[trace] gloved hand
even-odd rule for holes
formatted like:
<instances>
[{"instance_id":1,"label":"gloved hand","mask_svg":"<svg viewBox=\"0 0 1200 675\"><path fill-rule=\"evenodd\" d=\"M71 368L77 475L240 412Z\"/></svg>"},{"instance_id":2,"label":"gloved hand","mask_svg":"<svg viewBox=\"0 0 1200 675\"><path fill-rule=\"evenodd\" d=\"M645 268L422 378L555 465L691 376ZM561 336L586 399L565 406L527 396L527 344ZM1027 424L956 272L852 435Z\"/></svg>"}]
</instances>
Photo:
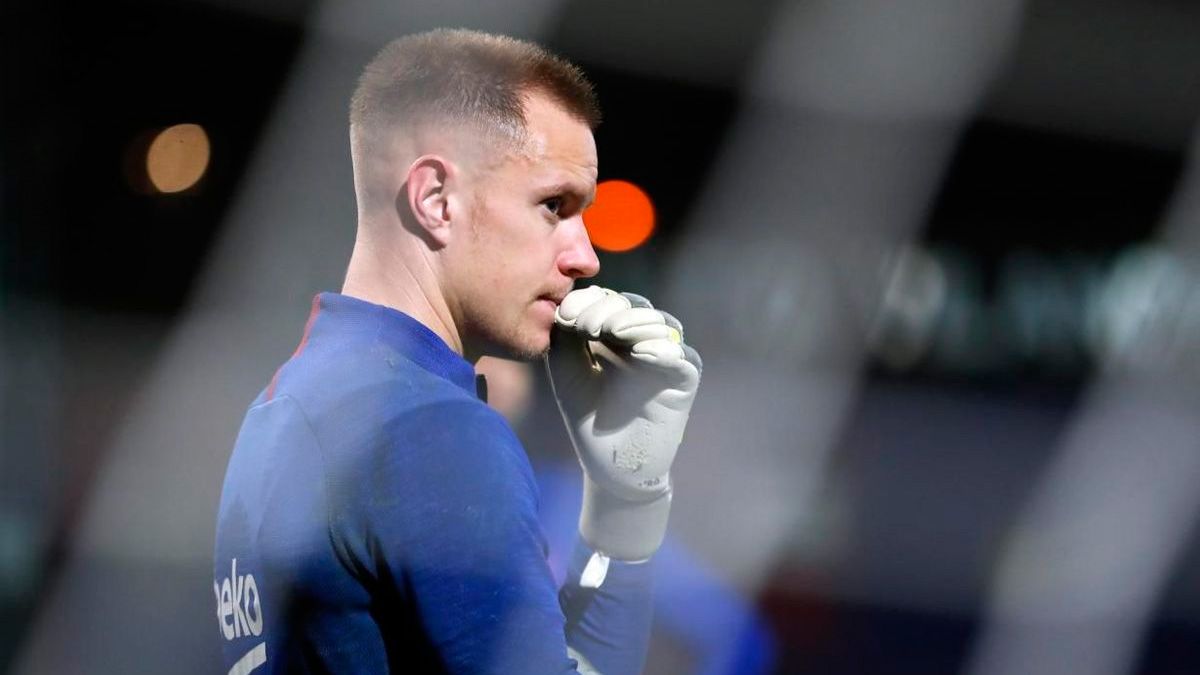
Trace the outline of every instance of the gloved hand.
<instances>
[{"instance_id":1,"label":"gloved hand","mask_svg":"<svg viewBox=\"0 0 1200 675\"><path fill-rule=\"evenodd\" d=\"M681 324L670 315L653 308L645 298L594 286L570 292L558 307L546 362L552 388L585 474L580 533L592 549L614 559L630 561L647 560L660 546L665 533L671 498L669 471L679 446L700 379L701 361L695 350L683 343Z\"/></svg>"}]
</instances>

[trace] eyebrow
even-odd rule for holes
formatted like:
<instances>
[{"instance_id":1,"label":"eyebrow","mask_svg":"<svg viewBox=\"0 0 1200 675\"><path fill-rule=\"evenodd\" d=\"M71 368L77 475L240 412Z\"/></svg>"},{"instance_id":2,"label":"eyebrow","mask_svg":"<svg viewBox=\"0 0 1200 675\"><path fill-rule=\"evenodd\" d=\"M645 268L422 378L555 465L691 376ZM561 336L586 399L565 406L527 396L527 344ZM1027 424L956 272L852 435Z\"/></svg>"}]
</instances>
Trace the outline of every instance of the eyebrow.
<instances>
[{"instance_id":1,"label":"eyebrow","mask_svg":"<svg viewBox=\"0 0 1200 675\"><path fill-rule=\"evenodd\" d=\"M544 188L545 192L554 194L569 193L582 199L583 202L582 209L585 209L595 202L596 190L593 188L585 191L580 189L580 184L572 181L561 181L561 182L550 184Z\"/></svg>"}]
</instances>

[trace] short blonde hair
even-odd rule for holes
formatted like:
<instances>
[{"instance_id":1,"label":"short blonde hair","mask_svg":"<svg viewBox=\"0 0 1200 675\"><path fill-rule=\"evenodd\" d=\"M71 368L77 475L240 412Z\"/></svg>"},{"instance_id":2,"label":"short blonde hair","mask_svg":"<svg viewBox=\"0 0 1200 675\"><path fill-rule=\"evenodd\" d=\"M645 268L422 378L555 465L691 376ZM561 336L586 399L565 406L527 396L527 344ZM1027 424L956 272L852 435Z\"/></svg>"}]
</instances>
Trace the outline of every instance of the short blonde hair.
<instances>
[{"instance_id":1,"label":"short blonde hair","mask_svg":"<svg viewBox=\"0 0 1200 675\"><path fill-rule=\"evenodd\" d=\"M544 94L562 106L567 112L594 129L601 120L594 88L578 67L532 43L512 38L464 29L439 29L398 38L385 46L363 70L350 103L349 120L355 130L372 138L406 125L429 123L458 123L488 135L495 134L515 140L523 138L526 127L522 94L532 92Z\"/></svg>"}]
</instances>

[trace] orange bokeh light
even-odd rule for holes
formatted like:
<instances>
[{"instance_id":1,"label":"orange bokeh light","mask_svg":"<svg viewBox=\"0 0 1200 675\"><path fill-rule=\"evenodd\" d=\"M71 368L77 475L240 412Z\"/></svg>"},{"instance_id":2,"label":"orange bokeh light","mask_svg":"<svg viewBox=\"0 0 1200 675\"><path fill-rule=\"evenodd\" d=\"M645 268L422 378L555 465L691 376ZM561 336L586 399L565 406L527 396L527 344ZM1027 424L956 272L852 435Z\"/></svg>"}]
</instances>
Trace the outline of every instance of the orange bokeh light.
<instances>
[{"instance_id":1,"label":"orange bokeh light","mask_svg":"<svg viewBox=\"0 0 1200 675\"><path fill-rule=\"evenodd\" d=\"M594 203L583 214L584 222L592 243L597 248L611 252L619 252L631 250L644 243L655 230L655 211L649 196L637 186L627 181L609 180L598 184Z\"/></svg>"},{"instance_id":2,"label":"orange bokeh light","mask_svg":"<svg viewBox=\"0 0 1200 675\"><path fill-rule=\"evenodd\" d=\"M146 173L153 187L163 193L179 193L191 187L205 174L210 158L210 144L205 130L198 124L178 124L162 130L151 143L146 154Z\"/></svg>"}]
</instances>

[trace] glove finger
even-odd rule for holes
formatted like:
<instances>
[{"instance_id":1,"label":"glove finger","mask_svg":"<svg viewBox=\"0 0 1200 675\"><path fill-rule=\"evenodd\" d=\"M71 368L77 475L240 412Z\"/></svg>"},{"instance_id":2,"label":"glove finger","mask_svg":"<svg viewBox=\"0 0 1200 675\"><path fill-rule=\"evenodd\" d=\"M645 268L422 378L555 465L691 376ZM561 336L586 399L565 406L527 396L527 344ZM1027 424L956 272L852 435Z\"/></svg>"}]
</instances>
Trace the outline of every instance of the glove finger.
<instances>
[{"instance_id":1,"label":"glove finger","mask_svg":"<svg viewBox=\"0 0 1200 675\"><path fill-rule=\"evenodd\" d=\"M625 296L630 302L632 307L637 308L653 308L652 303L645 297L634 293L626 292L622 292L621 295Z\"/></svg>"},{"instance_id":2,"label":"glove finger","mask_svg":"<svg viewBox=\"0 0 1200 675\"><path fill-rule=\"evenodd\" d=\"M671 337L672 329L665 325L664 317L656 310L644 307L635 307L617 312L608 317L601 329L601 339L607 342L628 346L644 340Z\"/></svg>"},{"instance_id":3,"label":"glove finger","mask_svg":"<svg viewBox=\"0 0 1200 675\"><path fill-rule=\"evenodd\" d=\"M673 327L677 330L682 338L684 332L682 323L674 316L668 312L661 310L658 311L663 315L666 325Z\"/></svg>"},{"instance_id":4,"label":"glove finger","mask_svg":"<svg viewBox=\"0 0 1200 675\"><path fill-rule=\"evenodd\" d=\"M682 347L683 349L684 359L692 365L696 369L698 377L702 372L703 366L701 357L695 349L689 345L683 343Z\"/></svg>"},{"instance_id":5,"label":"glove finger","mask_svg":"<svg viewBox=\"0 0 1200 675\"><path fill-rule=\"evenodd\" d=\"M611 294L611 292L599 286L591 286L586 288L574 290L567 294L556 310L555 315L556 323L566 327L573 327L578 316L588 307L597 301Z\"/></svg>"},{"instance_id":6,"label":"glove finger","mask_svg":"<svg viewBox=\"0 0 1200 675\"><path fill-rule=\"evenodd\" d=\"M616 346L628 348L635 344L647 341L664 339L678 344L678 333L671 327L661 324L646 324L631 326L620 331L604 336L604 342Z\"/></svg>"},{"instance_id":7,"label":"glove finger","mask_svg":"<svg viewBox=\"0 0 1200 675\"><path fill-rule=\"evenodd\" d=\"M630 301L623 296L609 291L606 296L591 304L576 317L574 325L576 331L587 335L594 339L599 339L601 332L606 320L615 313L630 308Z\"/></svg>"},{"instance_id":8,"label":"glove finger","mask_svg":"<svg viewBox=\"0 0 1200 675\"><path fill-rule=\"evenodd\" d=\"M684 353L681 344L667 338L658 338L640 342L633 345L631 349L631 355L640 361L663 366L670 366L684 359Z\"/></svg>"},{"instance_id":9,"label":"glove finger","mask_svg":"<svg viewBox=\"0 0 1200 675\"><path fill-rule=\"evenodd\" d=\"M699 380L700 373L698 365L700 357L689 346L677 343L669 339L655 339L636 344L631 349L630 357L636 361L660 369L674 387L685 392L694 392ZM689 356L689 351L694 355L695 362Z\"/></svg>"}]
</instances>

